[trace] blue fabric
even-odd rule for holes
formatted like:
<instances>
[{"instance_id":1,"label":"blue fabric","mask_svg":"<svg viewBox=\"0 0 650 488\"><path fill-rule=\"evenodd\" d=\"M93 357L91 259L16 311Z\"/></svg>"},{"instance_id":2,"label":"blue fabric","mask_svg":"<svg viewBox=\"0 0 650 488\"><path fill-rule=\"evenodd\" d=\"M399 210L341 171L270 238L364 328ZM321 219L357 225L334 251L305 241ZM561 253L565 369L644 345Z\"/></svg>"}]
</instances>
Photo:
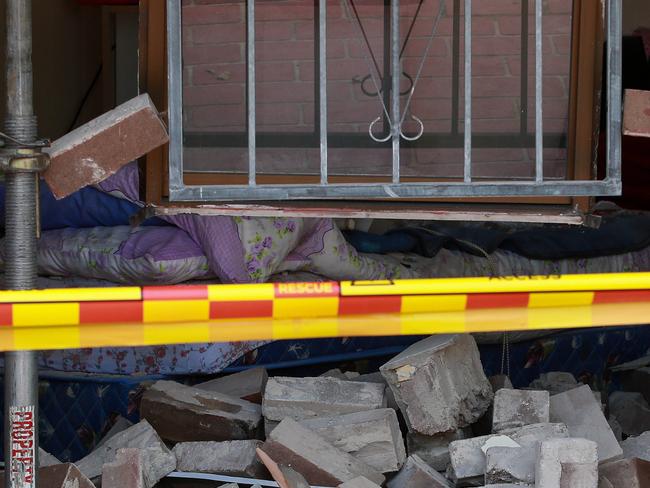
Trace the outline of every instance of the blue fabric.
<instances>
[{"instance_id":1,"label":"blue fabric","mask_svg":"<svg viewBox=\"0 0 650 488\"><path fill-rule=\"evenodd\" d=\"M457 249L474 254L492 253L498 249L507 250L531 259L548 259L552 260L599 257L637 251L650 245L650 214L626 214L604 217L599 228L551 225L543 226L534 226L521 230L515 230L505 225L482 226L462 224L430 224L426 227L408 227L394 230L381 235L357 231L345 232L346 238L357 251L369 253L411 252L427 257L434 257L442 248Z\"/></svg>"},{"instance_id":2,"label":"blue fabric","mask_svg":"<svg viewBox=\"0 0 650 488\"><path fill-rule=\"evenodd\" d=\"M46 183L41 179L40 191L41 225L42 230L62 229L67 227L78 228L105 226L129 225L129 218L140 210L139 206L126 200L114 197L91 187L84 188L67 197L57 201ZM0 184L0 221L4 226L5 212L5 185Z\"/></svg>"}]
</instances>

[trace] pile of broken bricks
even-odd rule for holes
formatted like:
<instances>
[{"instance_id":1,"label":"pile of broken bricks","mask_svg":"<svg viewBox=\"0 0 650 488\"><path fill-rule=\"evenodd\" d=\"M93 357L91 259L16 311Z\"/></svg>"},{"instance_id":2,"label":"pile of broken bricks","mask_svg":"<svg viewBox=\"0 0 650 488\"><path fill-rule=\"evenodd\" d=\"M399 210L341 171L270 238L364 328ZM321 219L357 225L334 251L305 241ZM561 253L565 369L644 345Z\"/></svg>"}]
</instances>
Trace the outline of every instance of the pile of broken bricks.
<instances>
[{"instance_id":1,"label":"pile of broken bricks","mask_svg":"<svg viewBox=\"0 0 650 488\"><path fill-rule=\"evenodd\" d=\"M283 488L335 487L348 488L433 488L479 486L489 487L596 488L650 488L650 432L637 432L650 418L628 423L627 416L641 416L646 405L637 398L614 393L611 402L619 420L606 418L600 394L579 383L568 373L544 374L526 389L514 389L507 376L485 377L476 344L471 335L438 335L419 341L382 366L379 372L364 374L332 370L319 377L268 377L264 369L255 369L192 386L161 380L147 388L140 403L141 422L135 425L120 421L94 451L74 465L56 465L41 469L41 477L57 477L53 485L89 488L100 483L103 488L151 488L172 472L212 474L227 487L263 485L272 478Z\"/></svg>"}]
</instances>

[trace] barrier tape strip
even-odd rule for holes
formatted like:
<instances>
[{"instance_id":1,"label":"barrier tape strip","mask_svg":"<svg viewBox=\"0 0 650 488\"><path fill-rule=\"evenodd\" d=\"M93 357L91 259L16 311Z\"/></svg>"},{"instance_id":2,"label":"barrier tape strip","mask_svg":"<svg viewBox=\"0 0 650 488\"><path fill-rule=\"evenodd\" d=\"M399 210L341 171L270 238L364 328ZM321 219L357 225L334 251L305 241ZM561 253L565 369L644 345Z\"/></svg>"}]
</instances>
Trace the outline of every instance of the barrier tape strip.
<instances>
[{"instance_id":1,"label":"barrier tape strip","mask_svg":"<svg viewBox=\"0 0 650 488\"><path fill-rule=\"evenodd\" d=\"M51 349L76 347L133 346L180 343L360 336L475 332L617 325L638 325L650 322L650 273L415 280L360 282L285 283L240 285L215 285L14 291L0 291L0 350Z\"/></svg>"}]
</instances>

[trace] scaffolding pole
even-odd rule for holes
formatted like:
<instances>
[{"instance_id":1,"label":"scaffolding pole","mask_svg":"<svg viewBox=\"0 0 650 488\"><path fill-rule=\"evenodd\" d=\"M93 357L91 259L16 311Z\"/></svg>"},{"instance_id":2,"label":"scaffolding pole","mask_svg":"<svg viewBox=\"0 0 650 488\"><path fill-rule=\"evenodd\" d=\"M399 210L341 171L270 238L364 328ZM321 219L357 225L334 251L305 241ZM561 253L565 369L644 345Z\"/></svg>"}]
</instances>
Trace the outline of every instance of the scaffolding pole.
<instances>
[{"instance_id":1,"label":"scaffolding pole","mask_svg":"<svg viewBox=\"0 0 650 488\"><path fill-rule=\"evenodd\" d=\"M38 162L35 156L40 152L37 147L37 121L33 110L32 56L32 11L31 0L6 0L6 78L7 84L6 119L4 128L6 143L5 153L12 153L5 168L6 200L6 247L5 288L12 290L27 290L35 288L36 269ZM37 486L38 449L38 376L35 352L12 352L5 355L4 429L5 487L10 488L24 488Z\"/></svg>"}]
</instances>

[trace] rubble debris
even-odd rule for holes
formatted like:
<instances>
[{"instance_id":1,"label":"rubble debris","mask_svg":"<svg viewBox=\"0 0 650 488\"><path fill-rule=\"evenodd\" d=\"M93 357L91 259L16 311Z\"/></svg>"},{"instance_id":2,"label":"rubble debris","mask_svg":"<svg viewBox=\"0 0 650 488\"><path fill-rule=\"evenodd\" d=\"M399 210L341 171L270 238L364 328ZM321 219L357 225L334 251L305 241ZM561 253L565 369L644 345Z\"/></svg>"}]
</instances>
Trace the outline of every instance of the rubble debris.
<instances>
[{"instance_id":1,"label":"rubble debris","mask_svg":"<svg viewBox=\"0 0 650 488\"><path fill-rule=\"evenodd\" d=\"M475 486L483 482L486 469L486 457L482 448L490 439L498 437L505 437L498 435L488 435L459 440L451 442L449 446L450 460L450 465L447 476L460 486L464 486L467 484Z\"/></svg>"},{"instance_id":2,"label":"rubble debris","mask_svg":"<svg viewBox=\"0 0 650 488\"><path fill-rule=\"evenodd\" d=\"M608 423L614 434L616 438L619 443L623 440L623 430L616 416L611 414L610 414L608 419Z\"/></svg>"},{"instance_id":3,"label":"rubble debris","mask_svg":"<svg viewBox=\"0 0 650 488\"><path fill-rule=\"evenodd\" d=\"M570 437L568 429L566 425L561 423L542 423L538 424L533 424L525 426L507 435L521 447L534 447L537 449L540 443L546 440L561 438L568 438Z\"/></svg>"},{"instance_id":4,"label":"rubble debris","mask_svg":"<svg viewBox=\"0 0 650 488\"><path fill-rule=\"evenodd\" d=\"M380 486L376 484L364 477L358 477L354 479L346 482L338 486L337 488L380 488Z\"/></svg>"},{"instance_id":5,"label":"rubble debris","mask_svg":"<svg viewBox=\"0 0 650 488\"><path fill-rule=\"evenodd\" d=\"M600 468L600 474L601 480L607 480L613 487L620 488L643 488L650 487L650 462L636 458L634 459L624 459L603 464Z\"/></svg>"},{"instance_id":6,"label":"rubble debris","mask_svg":"<svg viewBox=\"0 0 650 488\"><path fill-rule=\"evenodd\" d=\"M113 462L104 464L102 474L102 488L144 488L143 460L139 449L128 448L126 449L119 449Z\"/></svg>"},{"instance_id":7,"label":"rubble debris","mask_svg":"<svg viewBox=\"0 0 650 488\"><path fill-rule=\"evenodd\" d=\"M98 443L95 447L95 449L101 446L108 440L113 437L117 434L127 429L133 425L133 423L127 419L119 415L110 429Z\"/></svg>"},{"instance_id":8,"label":"rubble debris","mask_svg":"<svg viewBox=\"0 0 650 488\"><path fill-rule=\"evenodd\" d=\"M268 437L272 431L274 429L278 426L280 422L278 421L271 420L264 418L263 423L264 421L264 430L265 438L269 438Z\"/></svg>"},{"instance_id":9,"label":"rubble debris","mask_svg":"<svg viewBox=\"0 0 650 488\"><path fill-rule=\"evenodd\" d=\"M398 471L402 466L406 458L406 454L397 416L394 410L385 408L336 416L304 420L300 423L336 447L350 454L354 457L381 472L385 473Z\"/></svg>"},{"instance_id":10,"label":"rubble debris","mask_svg":"<svg viewBox=\"0 0 650 488\"><path fill-rule=\"evenodd\" d=\"M489 377L488 380L492 386L494 393L501 389L514 389L513 385L509 377L504 374L500 374L502 375L497 375Z\"/></svg>"},{"instance_id":11,"label":"rubble debris","mask_svg":"<svg viewBox=\"0 0 650 488\"><path fill-rule=\"evenodd\" d=\"M38 488L96 488L89 478L83 474L74 464L67 463L38 468ZM4 484L5 480L4 477L5 473L0 473L0 483Z\"/></svg>"},{"instance_id":12,"label":"rubble debris","mask_svg":"<svg viewBox=\"0 0 650 488\"><path fill-rule=\"evenodd\" d=\"M598 446L598 454L600 463L619 458L622 454L622 450L604 415L589 386L584 386L552 396L550 400L550 418L552 422L564 423L567 427L571 437L587 439L596 442Z\"/></svg>"},{"instance_id":13,"label":"rubble debris","mask_svg":"<svg viewBox=\"0 0 650 488\"><path fill-rule=\"evenodd\" d=\"M526 488L528 487L532 488L533 486L534 485L524 484L517 484L503 483L499 483L497 484L493 484L485 485L479 488Z\"/></svg>"},{"instance_id":14,"label":"rubble debris","mask_svg":"<svg viewBox=\"0 0 650 488\"><path fill-rule=\"evenodd\" d=\"M242 440L258 437L261 420L261 409L259 405L227 395L186 386L170 381L158 381L145 392L141 400L140 411L141 417L149 421L163 439L174 442Z\"/></svg>"},{"instance_id":15,"label":"rubble debris","mask_svg":"<svg viewBox=\"0 0 650 488\"><path fill-rule=\"evenodd\" d=\"M328 370L323 373L318 376L320 377L330 377L344 380L348 379L339 368L334 368L329 370Z\"/></svg>"},{"instance_id":16,"label":"rubble debris","mask_svg":"<svg viewBox=\"0 0 650 488\"><path fill-rule=\"evenodd\" d=\"M354 378L354 381L361 382L379 383L387 386L386 381L381 372L377 371L377 372L362 374Z\"/></svg>"},{"instance_id":17,"label":"rubble debris","mask_svg":"<svg viewBox=\"0 0 650 488\"><path fill-rule=\"evenodd\" d=\"M493 395L492 388L484 373L475 340L470 334L462 335L435 335L414 344L379 368L390 387L411 431L427 435L433 435L466 427L479 419L490 406Z\"/></svg>"},{"instance_id":18,"label":"rubble debris","mask_svg":"<svg viewBox=\"0 0 650 488\"><path fill-rule=\"evenodd\" d=\"M636 436L642 433L650 430L650 407L641 393L635 392L624 392L618 391L611 394L609 398L609 409L611 414L616 417L622 429L623 433L629 436Z\"/></svg>"},{"instance_id":19,"label":"rubble debris","mask_svg":"<svg viewBox=\"0 0 650 488\"><path fill-rule=\"evenodd\" d=\"M378 372L364 374L357 376L352 380L356 382L361 382L376 383L384 385L385 389L386 406L395 410L399 410L399 406L398 406L393 393L386 380L383 376L381 372L377 371Z\"/></svg>"},{"instance_id":20,"label":"rubble debris","mask_svg":"<svg viewBox=\"0 0 650 488\"><path fill-rule=\"evenodd\" d=\"M423 460L416 455L413 455L408 457L403 467L397 475L387 483L387 488L448 488L452 486L445 477L426 464Z\"/></svg>"},{"instance_id":21,"label":"rubble debris","mask_svg":"<svg viewBox=\"0 0 650 488\"><path fill-rule=\"evenodd\" d=\"M509 437L505 435L492 435L481 447L481 449L485 455L488 450L493 447L520 447L520 445L514 441Z\"/></svg>"},{"instance_id":22,"label":"rubble debris","mask_svg":"<svg viewBox=\"0 0 650 488\"><path fill-rule=\"evenodd\" d=\"M154 149L163 145L169 140L166 128L157 110L147 94L142 94L76 129L55 141L46 150L51 158L49 167L42 175L57 199L63 198L86 186L98 183L115 173L124 165L141 157Z\"/></svg>"},{"instance_id":23,"label":"rubble debris","mask_svg":"<svg viewBox=\"0 0 650 488\"><path fill-rule=\"evenodd\" d=\"M604 478L605 477L600 477L599 481L598 488L615 488L608 479Z\"/></svg>"},{"instance_id":24,"label":"rubble debris","mask_svg":"<svg viewBox=\"0 0 650 488\"><path fill-rule=\"evenodd\" d=\"M556 488L560 487L583 488L598 488L598 443L585 439L571 438L569 439L552 439L541 442L536 466L535 483L536 488Z\"/></svg>"},{"instance_id":25,"label":"rubble debris","mask_svg":"<svg viewBox=\"0 0 650 488\"><path fill-rule=\"evenodd\" d=\"M498 446L489 448L486 453L486 461L485 484L505 483L524 484L531 484L535 482L535 471L538 447L502 447Z\"/></svg>"},{"instance_id":26,"label":"rubble debris","mask_svg":"<svg viewBox=\"0 0 650 488\"><path fill-rule=\"evenodd\" d=\"M268 454L258 447L256 450L256 453L258 457L265 466L269 472L280 488L290 488L289 484L279 466Z\"/></svg>"},{"instance_id":27,"label":"rubble debris","mask_svg":"<svg viewBox=\"0 0 650 488\"><path fill-rule=\"evenodd\" d=\"M175 445L172 451L176 457L178 470L188 472L211 473L233 476L244 476L256 478L262 478L267 474L263 464L257 459L256 450L263 443L258 440L233 440L235 441L212 442L207 441L201 442L195 442L179 443Z\"/></svg>"},{"instance_id":28,"label":"rubble debris","mask_svg":"<svg viewBox=\"0 0 650 488\"><path fill-rule=\"evenodd\" d=\"M551 396L568 391L576 388L582 386L582 383L578 383L574 376L570 373L566 372L550 372L539 375L541 376L530 383L529 388L537 390L548 390Z\"/></svg>"},{"instance_id":29,"label":"rubble debris","mask_svg":"<svg viewBox=\"0 0 650 488\"><path fill-rule=\"evenodd\" d=\"M325 486L336 486L359 476L363 476L378 484L382 484L385 478L382 474L366 464L356 459L349 454L333 446L320 436L290 418L285 418L271 433L268 439L262 446L262 450L272 458L279 459L302 474L310 484Z\"/></svg>"},{"instance_id":30,"label":"rubble debris","mask_svg":"<svg viewBox=\"0 0 650 488\"><path fill-rule=\"evenodd\" d=\"M289 487L290 488L310 488L309 484L306 480L301 474L289 467L281 464L280 463L279 467Z\"/></svg>"},{"instance_id":31,"label":"rubble debris","mask_svg":"<svg viewBox=\"0 0 650 488\"><path fill-rule=\"evenodd\" d=\"M650 461L650 430L638 436L628 438L621 443L623 454L625 458L637 458Z\"/></svg>"},{"instance_id":32,"label":"rubble debris","mask_svg":"<svg viewBox=\"0 0 650 488\"><path fill-rule=\"evenodd\" d=\"M444 433L433 436L427 436L420 434L408 433L407 438L407 450L409 455L416 455L438 472L445 472L450 463L449 444L456 440L466 439L471 437L471 429L465 428L448 433Z\"/></svg>"},{"instance_id":33,"label":"rubble debris","mask_svg":"<svg viewBox=\"0 0 650 488\"><path fill-rule=\"evenodd\" d=\"M493 407L492 428L493 432L497 433L505 430L518 428L532 424L545 423L549 422L549 415L550 397L547 391L505 389L500 389L495 394Z\"/></svg>"},{"instance_id":34,"label":"rubble debris","mask_svg":"<svg viewBox=\"0 0 650 488\"><path fill-rule=\"evenodd\" d=\"M247 369L247 370L215 379L195 385L196 388L219 393L238 398L254 403L261 404L268 377L266 369L262 367Z\"/></svg>"},{"instance_id":35,"label":"rubble debris","mask_svg":"<svg viewBox=\"0 0 650 488\"><path fill-rule=\"evenodd\" d=\"M303 378L281 377L273 377L268 380L262 406L264 417L269 420L280 421L287 417L296 420L300 420L322 416L331 416L370 410L385 407L384 387L380 384L349 381L328 377L313 377Z\"/></svg>"},{"instance_id":36,"label":"rubble debris","mask_svg":"<svg viewBox=\"0 0 650 488\"><path fill-rule=\"evenodd\" d=\"M103 465L115 461L117 450L125 448L136 448L147 452L143 455L144 463L144 473L146 488L151 488L158 481L176 469L176 458L165 445L148 421L144 420L139 423L117 434L77 463L79 470L91 480L101 476Z\"/></svg>"},{"instance_id":37,"label":"rubble debris","mask_svg":"<svg viewBox=\"0 0 650 488\"><path fill-rule=\"evenodd\" d=\"M39 447L39 467L46 467L53 466L59 464L63 464L56 457Z\"/></svg>"}]
</instances>

